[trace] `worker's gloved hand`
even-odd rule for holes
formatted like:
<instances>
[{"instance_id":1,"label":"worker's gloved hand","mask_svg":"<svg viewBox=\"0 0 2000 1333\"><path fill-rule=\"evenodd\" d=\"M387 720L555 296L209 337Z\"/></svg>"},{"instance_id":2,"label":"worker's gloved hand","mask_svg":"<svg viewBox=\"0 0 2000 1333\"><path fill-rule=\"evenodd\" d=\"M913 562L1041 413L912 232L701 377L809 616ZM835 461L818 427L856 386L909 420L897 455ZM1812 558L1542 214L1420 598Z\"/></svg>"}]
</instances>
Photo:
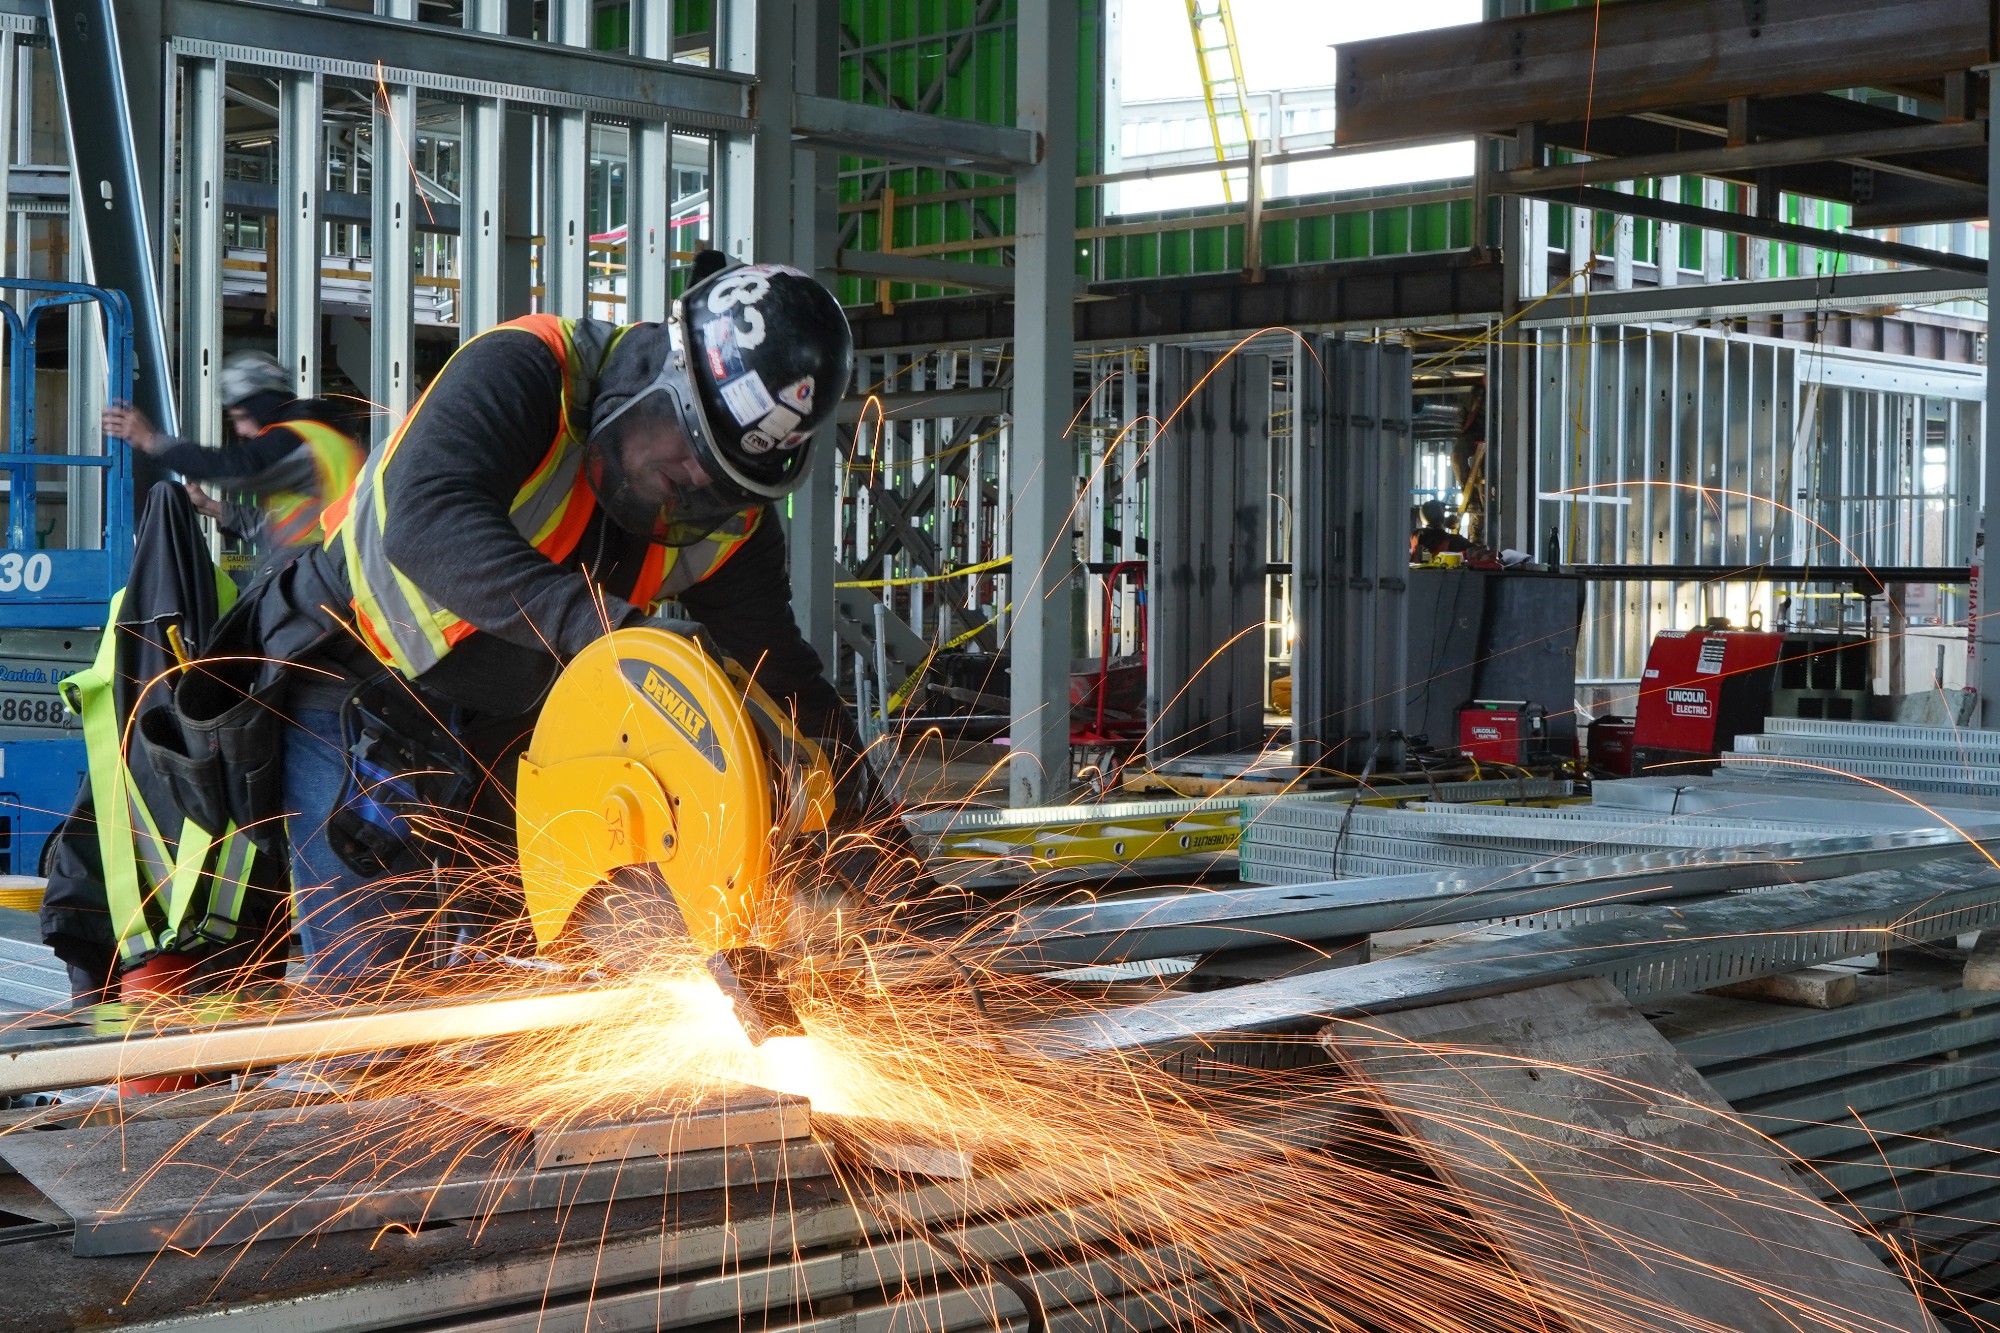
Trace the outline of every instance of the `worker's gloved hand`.
<instances>
[{"instance_id":1,"label":"worker's gloved hand","mask_svg":"<svg viewBox=\"0 0 2000 1333\"><path fill-rule=\"evenodd\" d=\"M148 454L162 452L176 441L161 433L146 415L129 402L118 401L103 410L101 417L101 429L107 437L122 438L134 447Z\"/></svg>"},{"instance_id":2,"label":"worker's gloved hand","mask_svg":"<svg viewBox=\"0 0 2000 1333\"><path fill-rule=\"evenodd\" d=\"M190 482L185 484L185 489L191 503L198 513L213 519L221 519L225 512L224 502L195 483Z\"/></svg>"}]
</instances>

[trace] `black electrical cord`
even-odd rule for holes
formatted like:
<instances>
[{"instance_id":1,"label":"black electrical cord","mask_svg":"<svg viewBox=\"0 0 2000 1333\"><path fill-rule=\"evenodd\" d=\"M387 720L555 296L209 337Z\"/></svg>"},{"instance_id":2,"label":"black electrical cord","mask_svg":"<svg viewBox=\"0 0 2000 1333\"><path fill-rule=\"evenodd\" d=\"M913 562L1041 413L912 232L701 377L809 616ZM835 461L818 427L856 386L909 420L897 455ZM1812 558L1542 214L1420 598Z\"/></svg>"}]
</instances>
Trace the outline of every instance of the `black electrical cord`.
<instances>
[{"instance_id":1,"label":"black electrical cord","mask_svg":"<svg viewBox=\"0 0 2000 1333\"><path fill-rule=\"evenodd\" d=\"M1345 841L1356 809L1381 757L1382 749L1385 745L1408 739L1401 730L1392 730L1384 736L1371 753L1359 777L1353 799L1347 803L1336 838L1331 859L1330 873L1335 880L1340 878L1340 863Z\"/></svg>"}]
</instances>

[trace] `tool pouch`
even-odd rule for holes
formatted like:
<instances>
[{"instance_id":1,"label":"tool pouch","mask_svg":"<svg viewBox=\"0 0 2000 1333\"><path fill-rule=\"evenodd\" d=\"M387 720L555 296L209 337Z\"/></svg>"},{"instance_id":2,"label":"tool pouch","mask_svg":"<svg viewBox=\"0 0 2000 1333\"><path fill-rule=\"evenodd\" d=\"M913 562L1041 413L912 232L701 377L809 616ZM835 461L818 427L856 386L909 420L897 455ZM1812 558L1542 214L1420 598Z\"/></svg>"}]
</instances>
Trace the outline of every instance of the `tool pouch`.
<instances>
[{"instance_id":1,"label":"tool pouch","mask_svg":"<svg viewBox=\"0 0 2000 1333\"><path fill-rule=\"evenodd\" d=\"M185 756L195 764L212 764L219 777L225 814L264 848L266 840L277 841L282 812L283 700L286 682L284 673L254 661L210 659L191 667L176 687L174 701Z\"/></svg>"},{"instance_id":2,"label":"tool pouch","mask_svg":"<svg viewBox=\"0 0 2000 1333\"><path fill-rule=\"evenodd\" d=\"M430 866L459 864L480 840L464 824L480 774L461 739L401 679L379 675L359 684L342 709L342 736L348 752L349 780L327 830L328 843L351 871L369 877L408 874Z\"/></svg>"},{"instance_id":3,"label":"tool pouch","mask_svg":"<svg viewBox=\"0 0 2000 1333\"><path fill-rule=\"evenodd\" d=\"M221 835L230 820L230 811L219 759L213 755L189 755L178 717L172 708L160 705L140 713L136 730L148 763L167 785L182 815L213 835Z\"/></svg>"}]
</instances>

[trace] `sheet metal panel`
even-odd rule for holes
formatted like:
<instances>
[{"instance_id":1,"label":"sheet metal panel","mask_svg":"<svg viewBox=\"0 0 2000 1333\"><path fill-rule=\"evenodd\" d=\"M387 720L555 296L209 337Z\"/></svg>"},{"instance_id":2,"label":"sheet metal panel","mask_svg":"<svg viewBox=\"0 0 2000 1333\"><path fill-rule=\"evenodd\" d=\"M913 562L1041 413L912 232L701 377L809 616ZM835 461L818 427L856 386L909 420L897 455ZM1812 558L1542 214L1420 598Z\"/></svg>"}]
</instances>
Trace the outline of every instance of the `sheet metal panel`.
<instances>
[{"instance_id":1,"label":"sheet metal panel","mask_svg":"<svg viewBox=\"0 0 2000 1333\"><path fill-rule=\"evenodd\" d=\"M1153 363L1163 420L1150 460L1150 586L1147 700L1150 757L1157 762L1199 752L1255 750L1263 745L1264 650L1272 367L1270 357L1178 347L1162 347Z\"/></svg>"},{"instance_id":2,"label":"sheet metal panel","mask_svg":"<svg viewBox=\"0 0 2000 1333\"><path fill-rule=\"evenodd\" d=\"M1297 531L1292 582L1296 627L1293 676L1293 724L1302 763L1322 761L1359 773L1378 752L1386 769L1400 761L1406 704L1401 686L1408 681L1408 530L1411 434L1411 350L1398 344L1323 337L1311 340L1299 361L1299 425L1294 480Z\"/></svg>"}]
</instances>

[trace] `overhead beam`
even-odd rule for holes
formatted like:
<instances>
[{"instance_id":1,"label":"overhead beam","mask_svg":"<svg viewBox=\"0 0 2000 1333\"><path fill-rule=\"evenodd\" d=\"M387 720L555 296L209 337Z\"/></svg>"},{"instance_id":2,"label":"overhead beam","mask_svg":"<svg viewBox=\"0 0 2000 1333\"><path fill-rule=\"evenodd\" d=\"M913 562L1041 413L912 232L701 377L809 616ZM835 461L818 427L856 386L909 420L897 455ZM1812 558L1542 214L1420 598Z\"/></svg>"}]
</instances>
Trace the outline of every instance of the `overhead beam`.
<instances>
[{"instance_id":1,"label":"overhead beam","mask_svg":"<svg viewBox=\"0 0 2000 1333\"><path fill-rule=\"evenodd\" d=\"M1004 387L993 387L868 395L843 399L837 410L836 421L849 424L879 417L906 420L991 417L1010 413L1012 409L1010 390Z\"/></svg>"},{"instance_id":2,"label":"overhead beam","mask_svg":"<svg viewBox=\"0 0 2000 1333\"><path fill-rule=\"evenodd\" d=\"M1522 195L1581 208L1652 219L1903 264L1968 273L1984 278L1988 271L1987 260L1827 230L1592 187L1516 191Z\"/></svg>"},{"instance_id":3,"label":"overhead beam","mask_svg":"<svg viewBox=\"0 0 2000 1333\"><path fill-rule=\"evenodd\" d=\"M1477 322L1501 311L1502 265L1460 253L1349 261L1269 269L1261 283L1245 283L1238 272L1095 285L1079 295L1073 310L1074 337L1080 342L1121 343L1254 332L1261 329L1425 325ZM902 302L887 316L871 305L848 310L860 350L986 345L1013 339L1015 304L1000 294Z\"/></svg>"},{"instance_id":4,"label":"overhead beam","mask_svg":"<svg viewBox=\"0 0 2000 1333\"><path fill-rule=\"evenodd\" d=\"M276 216L281 212L279 187L269 182L230 180L223 183L223 201L228 211L253 215ZM322 190L316 205L322 222L371 224L372 220L371 195L347 191ZM411 227L416 233L457 234L462 229L462 206L458 204L426 201L417 208Z\"/></svg>"},{"instance_id":5,"label":"overhead beam","mask_svg":"<svg viewBox=\"0 0 2000 1333\"><path fill-rule=\"evenodd\" d=\"M1985 299L1985 285L1963 273L1920 269L1896 269L1820 276L1671 286L1662 288L1590 293L1587 310L1572 309L1567 301L1549 302L1546 315L1532 314L1520 321L1520 328L1573 325L1578 321L1618 323L1644 319L1693 319L1819 309L1845 310L1893 305L1925 305L1956 300Z\"/></svg>"},{"instance_id":6,"label":"overhead beam","mask_svg":"<svg viewBox=\"0 0 2000 1333\"><path fill-rule=\"evenodd\" d=\"M1697 162L1698 174L1751 186L1775 182L1779 192L1847 204L1854 209L1852 228L1862 229L1984 217L1986 148L1982 137L1960 125L1956 132L1979 138L1974 146L1763 166L1727 157ZM1698 107L1583 123L1551 123L1534 127L1544 148L1580 153L1590 158L1639 159L1674 154L1724 152L1727 126L1716 119L1717 109ZM1747 146L1761 152L1767 144L1892 131L1936 131L1939 124L1826 95L1809 98L1768 99L1758 102L1761 142ZM1668 161L1605 168L1607 177L1683 165ZM1584 173L1573 172L1563 184L1605 183L1580 178ZM1870 113L1853 116L1848 108Z\"/></svg>"},{"instance_id":7,"label":"overhead beam","mask_svg":"<svg viewBox=\"0 0 2000 1333\"><path fill-rule=\"evenodd\" d=\"M1006 175L1034 165L1040 160L1040 136L1029 130L922 114L897 108L870 106L825 96L794 94L792 127L794 136L814 148L883 158L898 162L923 162L956 167L978 167Z\"/></svg>"},{"instance_id":8,"label":"overhead beam","mask_svg":"<svg viewBox=\"0 0 2000 1333\"><path fill-rule=\"evenodd\" d=\"M670 119L681 127L743 132L751 127L751 78L730 72L411 21L268 0L164 0L164 34L187 50L189 43L210 44L216 50L189 51L248 64L318 70L326 75L355 76L459 95L486 96L647 120ZM384 53L394 53L395 65L383 64ZM334 62L352 69L329 68L317 62Z\"/></svg>"},{"instance_id":9,"label":"overhead beam","mask_svg":"<svg viewBox=\"0 0 2000 1333\"><path fill-rule=\"evenodd\" d=\"M859 250L845 249L838 252L837 272L853 276L886 279L947 287L958 287L981 291L1011 292L1015 286L1013 270L1005 266L948 261Z\"/></svg>"},{"instance_id":10,"label":"overhead beam","mask_svg":"<svg viewBox=\"0 0 2000 1333\"><path fill-rule=\"evenodd\" d=\"M1610 117L1731 99L1893 84L1965 71L1990 60L1990 0L1756 0L1624 0L1615 5L1594 5L1340 45L1336 56L1340 109L1336 140L1343 146L1382 145L1441 134L1511 134L1524 123Z\"/></svg>"},{"instance_id":11,"label":"overhead beam","mask_svg":"<svg viewBox=\"0 0 2000 1333\"><path fill-rule=\"evenodd\" d=\"M1504 193L1690 175L1729 176L1770 168L1830 161L1846 161L1899 173L1906 169L1875 160L1889 155L1985 147L1986 123L1974 121L1801 138L1633 157L1606 157L1589 161L1523 168L1497 173L1493 178L1494 191Z\"/></svg>"}]
</instances>

